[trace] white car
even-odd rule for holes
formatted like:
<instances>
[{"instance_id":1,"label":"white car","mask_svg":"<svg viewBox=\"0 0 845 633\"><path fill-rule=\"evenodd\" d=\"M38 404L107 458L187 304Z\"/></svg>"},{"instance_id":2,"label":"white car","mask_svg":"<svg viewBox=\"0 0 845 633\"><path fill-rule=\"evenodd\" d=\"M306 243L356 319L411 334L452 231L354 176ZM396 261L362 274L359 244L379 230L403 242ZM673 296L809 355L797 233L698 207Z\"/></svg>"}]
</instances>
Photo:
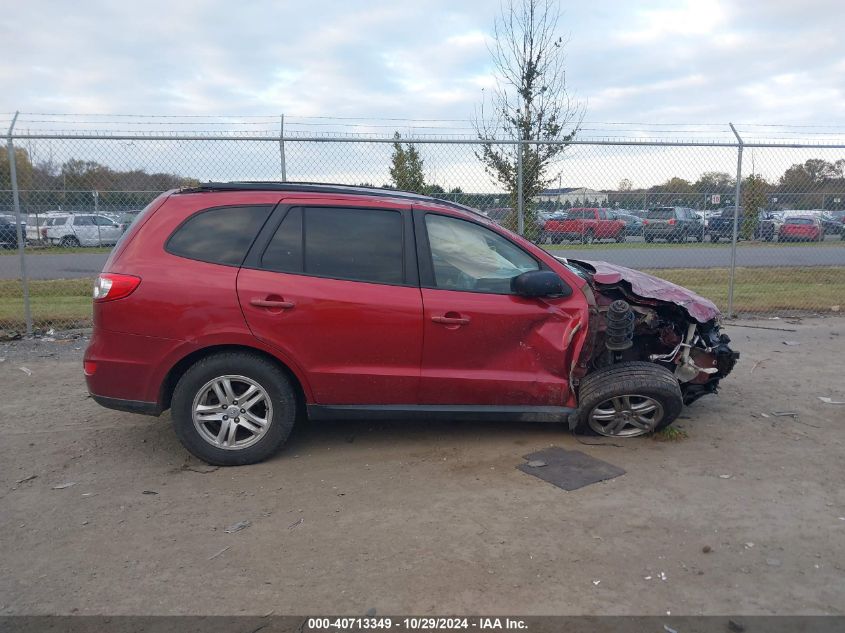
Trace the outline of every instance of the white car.
<instances>
[{"instance_id":1,"label":"white car","mask_svg":"<svg viewBox=\"0 0 845 633\"><path fill-rule=\"evenodd\" d=\"M91 246L113 246L123 234L118 224L106 216L90 214L73 214L75 215L55 216L47 219L41 229L41 237L43 241L51 245L58 245L66 247Z\"/></svg>"}]
</instances>

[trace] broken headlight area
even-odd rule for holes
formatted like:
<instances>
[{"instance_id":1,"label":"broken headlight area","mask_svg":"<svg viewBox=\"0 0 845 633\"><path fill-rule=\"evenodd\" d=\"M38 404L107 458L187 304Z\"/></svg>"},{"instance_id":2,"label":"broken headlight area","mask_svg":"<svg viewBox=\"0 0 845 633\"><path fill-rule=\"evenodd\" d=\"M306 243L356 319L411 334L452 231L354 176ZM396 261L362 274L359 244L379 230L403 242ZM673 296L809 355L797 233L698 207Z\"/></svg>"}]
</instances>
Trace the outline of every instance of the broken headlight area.
<instances>
[{"instance_id":1,"label":"broken headlight area","mask_svg":"<svg viewBox=\"0 0 845 633\"><path fill-rule=\"evenodd\" d=\"M730 338L720 330L718 309L709 301L682 287L640 272L599 262L575 262L568 260L569 265L579 268L581 275L589 281L594 299L591 303L591 324L594 334L590 345L585 345L579 363L581 372L585 375L618 363L637 361L648 361L665 367L678 379L684 404L690 404L702 396L717 391L720 380L730 373L740 355L729 347Z\"/></svg>"}]
</instances>

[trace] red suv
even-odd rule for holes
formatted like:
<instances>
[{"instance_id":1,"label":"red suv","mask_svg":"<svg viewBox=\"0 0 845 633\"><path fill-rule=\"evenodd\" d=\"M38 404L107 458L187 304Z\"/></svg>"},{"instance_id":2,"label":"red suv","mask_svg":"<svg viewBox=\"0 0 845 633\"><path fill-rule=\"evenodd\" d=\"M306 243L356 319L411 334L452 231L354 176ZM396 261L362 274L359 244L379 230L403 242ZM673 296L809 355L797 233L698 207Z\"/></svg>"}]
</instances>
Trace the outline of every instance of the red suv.
<instances>
[{"instance_id":1,"label":"red suv","mask_svg":"<svg viewBox=\"0 0 845 633\"><path fill-rule=\"evenodd\" d=\"M624 221L617 218L610 209L596 208L573 208L558 217L551 217L543 224L543 234L540 239L541 243L548 241L559 245L564 239L571 241L579 241L590 243L596 240L612 239L618 242L624 242L626 238L626 226Z\"/></svg>"},{"instance_id":2,"label":"red suv","mask_svg":"<svg viewBox=\"0 0 845 633\"><path fill-rule=\"evenodd\" d=\"M683 405L714 391L738 358L719 329L719 312L713 303L673 284L619 266L558 258L490 221L471 208L414 194L370 188L288 183L213 183L160 195L136 219L111 254L94 288L94 332L83 363L89 390L96 401L113 409L157 415L169 408L177 434L189 452L215 465L249 464L270 456L285 442L296 420L328 418L465 418L560 421L574 428L612 436L636 436L664 427L677 417Z\"/></svg>"}]
</instances>

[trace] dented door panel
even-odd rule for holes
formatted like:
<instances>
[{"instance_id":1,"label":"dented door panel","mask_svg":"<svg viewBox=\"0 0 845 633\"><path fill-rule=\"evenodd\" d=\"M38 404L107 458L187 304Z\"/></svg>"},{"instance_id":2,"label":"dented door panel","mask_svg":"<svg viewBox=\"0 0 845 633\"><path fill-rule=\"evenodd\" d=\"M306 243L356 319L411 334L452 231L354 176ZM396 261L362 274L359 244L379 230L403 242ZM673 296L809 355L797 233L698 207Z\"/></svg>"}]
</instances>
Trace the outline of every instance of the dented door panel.
<instances>
[{"instance_id":1,"label":"dented door panel","mask_svg":"<svg viewBox=\"0 0 845 633\"><path fill-rule=\"evenodd\" d=\"M564 299L528 299L515 296L432 289L423 289L424 339L421 378L421 404L464 404L550 406L575 406L575 400L570 388L569 378L571 366L580 352L587 330L588 315L586 299L579 291ZM465 322L439 322L443 316Z\"/></svg>"}]
</instances>

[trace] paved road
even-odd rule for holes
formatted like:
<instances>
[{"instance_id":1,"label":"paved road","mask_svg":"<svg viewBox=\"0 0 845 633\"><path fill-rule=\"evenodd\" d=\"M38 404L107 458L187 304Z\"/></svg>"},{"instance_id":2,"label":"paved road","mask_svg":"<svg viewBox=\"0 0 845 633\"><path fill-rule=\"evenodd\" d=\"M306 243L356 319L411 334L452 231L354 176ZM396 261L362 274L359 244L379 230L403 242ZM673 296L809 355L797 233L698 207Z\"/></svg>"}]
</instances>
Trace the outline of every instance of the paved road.
<instances>
[{"instance_id":1,"label":"paved road","mask_svg":"<svg viewBox=\"0 0 845 633\"><path fill-rule=\"evenodd\" d=\"M701 268L726 267L730 265L730 245L718 247L657 247L653 249L635 248L620 248L608 245L599 245L591 249L555 249L553 254L580 259L602 260L634 268ZM739 246L737 253L737 265L742 266L772 267L777 266L845 266L845 241L832 246ZM44 255L34 255L27 258L28 273L31 279L53 279L94 277L100 272L107 258L107 254L82 252L78 254ZM0 279L14 279L20 277L18 256L4 254L0 259Z\"/></svg>"}]
</instances>

